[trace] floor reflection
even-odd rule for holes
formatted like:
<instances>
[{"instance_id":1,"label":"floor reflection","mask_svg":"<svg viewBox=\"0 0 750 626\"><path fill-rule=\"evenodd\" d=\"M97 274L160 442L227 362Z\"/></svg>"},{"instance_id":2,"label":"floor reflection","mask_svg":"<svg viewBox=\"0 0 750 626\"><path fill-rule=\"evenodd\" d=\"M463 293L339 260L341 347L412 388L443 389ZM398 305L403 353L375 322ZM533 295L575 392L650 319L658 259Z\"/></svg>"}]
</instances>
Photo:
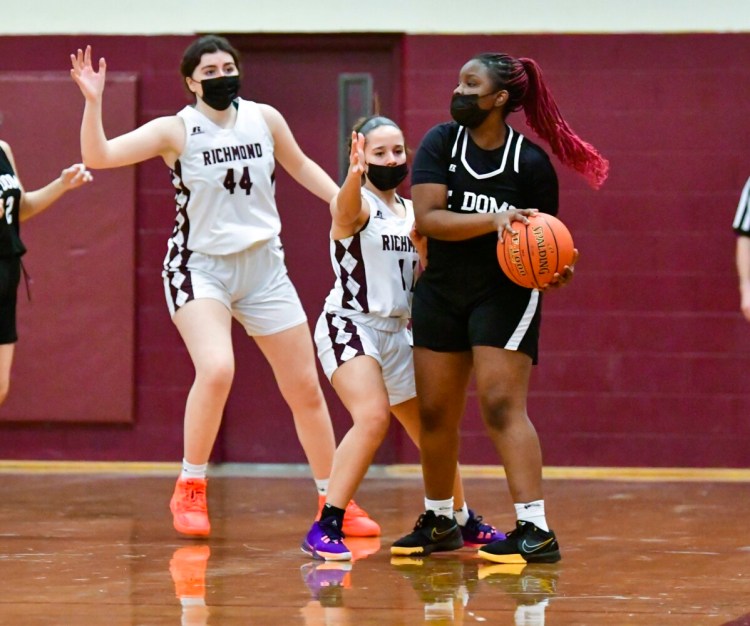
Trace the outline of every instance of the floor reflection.
<instances>
[{"instance_id":1,"label":"floor reflection","mask_svg":"<svg viewBox=\"0 0 750 626\"><path fill-rule=\"evenodd\" d=\"M185 540L174 533L168 506L173 477L98 475L80 476L5 475L0 521L0 578L3 582L0 626L248 626L466 626L471 625L531 626L750 626L747 599L750 595L750 546L745 521L750 515L747 484L550 481L547 491L564 557L557 565L499 565L482 560L471 549L419 558L390 556L390 544L410 527L422 493L419 480L365 480L360 499L384 529L382 538L346 539L355 559L348 563L311 561L298 547L316 510L308 479L291 478L233 477L215 479L209 495L213 532L207 540ZM513 526L497 502L497 481L469 480L473 501L506 528ZM707 532L730 501L736 514L722 520L722 533ZM591 515L582 515L582 503L593 503Z\"/></svg>"},{"instance_id":2,"label":"floor reflection","mask_svg":"<svg viewBox=\"0 0 750 626\"><path fill-rule=\"evenodd\" d=\"M207 626L210 612L206 604L206 573L211 552L209 545L191 545L177 549L172 556L169 566L169 571L174 583L175 595L179 601L182 609L181 618L181 626Z\"/></svg>"}]
</instances>

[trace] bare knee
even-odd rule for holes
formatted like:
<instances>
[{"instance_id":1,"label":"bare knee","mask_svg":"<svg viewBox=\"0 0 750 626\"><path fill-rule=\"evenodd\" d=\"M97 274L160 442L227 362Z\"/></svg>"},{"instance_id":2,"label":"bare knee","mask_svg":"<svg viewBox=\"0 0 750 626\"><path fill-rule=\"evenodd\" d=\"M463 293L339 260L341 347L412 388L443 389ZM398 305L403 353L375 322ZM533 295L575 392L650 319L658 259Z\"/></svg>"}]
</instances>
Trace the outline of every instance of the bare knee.
<instances>
[{"instance_id":1,"label":"bare knee","mask_svg":"<svg viewBox=\"0 0 750 626\"><path fill-rule=\"evenodd\" d=\"M355 421L355 426L361 435L371 441L377 441L379 445L385 439L390 423L390 411L387 407L385 410L380 410L374 409L352 417Z\"/></svg>"},{"instance_id":2,"label":"bare knee","mask_svg":"<svg viewBox=\"0 0 750 626\"><path fill-rule=\"evenodd\" d=\"M0 406L3 404L8 396L10 387L9 381L0 381Z\"/></svg>"},{"instance_id":3,"label":"bare knee","mask_svg":"<svg viewBox=\"0 0 750 626\"><path fill-rule=\"evenodd\" d=\"M485 423L489 429L497 431L504 431L519 414L519 409L517 405L510 396L503 394L498 394L482 400L482 412Z\"/></svg>"},{"instance_id":4,"label":"bare knee","mask_svg":"<svg viewBox=\"0 0 750 626\"><path fill-rule=\"evenodd\" d=\"M203 364L196 369L196 383L216 391L221 391L228 390L231 386L234 374L234 365L232 361L222 360L218 360Z\"/></svg>"},{"instance_id":5,"label":"bare knee","mask_svg":"<svg viewBox=\"0 0 750 626\"><path fill-rule=\"evenodd\" d=\"M311 371L303 373L295 377L291 380L279 381L280 391L290 407L293 411L302 410L312 410L320 408L325 405L325 401L316 370Z\"/></svg>"}]
</instances>

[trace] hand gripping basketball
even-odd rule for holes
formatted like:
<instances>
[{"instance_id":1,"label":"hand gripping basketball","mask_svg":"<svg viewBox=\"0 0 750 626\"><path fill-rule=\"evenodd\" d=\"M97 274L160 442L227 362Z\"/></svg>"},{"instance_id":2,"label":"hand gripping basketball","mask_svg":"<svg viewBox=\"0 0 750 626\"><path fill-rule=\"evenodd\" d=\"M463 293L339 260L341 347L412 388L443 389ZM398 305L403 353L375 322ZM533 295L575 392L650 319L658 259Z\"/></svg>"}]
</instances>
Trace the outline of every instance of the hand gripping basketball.
<instances>
[{"instance_id":1,"label":"hand gripping basketball","mask_svg":"<svg viewBox=\"0 0 750 626\"><path fill-rule=\"evenodd\" d=\"M506 275L515 283L523 287L541 289L545 288L557 273L562 274L566 265L573 265L575 258L575 250L572 237L566 226L554 216L543 213L537 213L528 217L529 224L525 224L520 221L510 223L515 233L506 232L497 245L497 253L499 264Z\"/></svg>"}]
</instances>

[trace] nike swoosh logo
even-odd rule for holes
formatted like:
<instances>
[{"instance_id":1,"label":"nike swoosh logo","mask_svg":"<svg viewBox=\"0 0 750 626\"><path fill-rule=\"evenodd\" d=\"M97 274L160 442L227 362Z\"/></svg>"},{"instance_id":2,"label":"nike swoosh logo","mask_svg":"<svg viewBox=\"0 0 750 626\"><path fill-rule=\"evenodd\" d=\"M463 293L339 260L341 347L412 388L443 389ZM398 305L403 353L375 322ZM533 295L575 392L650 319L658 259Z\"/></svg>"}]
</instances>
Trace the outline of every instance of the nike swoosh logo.
<instances>
[{"instance_id":1,"label":"nike swoosh logo","mask_svg":"<svg viewBox=\"0 0 750 626\"><path fill-rule=\"evenodd\" d=\"M454 526L444 531L439 531L435 528L432 529L431 534L431 540L437 541L443 538L449 534L454 531Z\"/></svg>"},{"instance_id":2,"label":"nike swoosh logo","mask_svg":"<svg viewBox=\"0 0 750 626\"><path fill-rule=\"evenodd\" d=\"M553 538L549 539L539 543L531 544L524 540L522 541L521 546L521 550L529 553L537 551L542 548L550 544L553 540Z\"/></svg>"}]
</instances>

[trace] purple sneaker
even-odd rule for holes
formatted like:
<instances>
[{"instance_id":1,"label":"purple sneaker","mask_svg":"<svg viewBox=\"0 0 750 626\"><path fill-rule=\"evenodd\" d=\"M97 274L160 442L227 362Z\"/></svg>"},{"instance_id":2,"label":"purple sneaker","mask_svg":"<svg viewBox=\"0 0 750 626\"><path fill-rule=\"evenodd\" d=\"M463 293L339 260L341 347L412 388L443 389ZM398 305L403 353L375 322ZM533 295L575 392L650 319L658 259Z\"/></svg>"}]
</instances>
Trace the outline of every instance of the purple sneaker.
<instances>
[{"instance_id":1,"label":"purple sneaker","mask_svg":"<svg viewBox=\"0 0 750 626\"><path fill-rule=\"evenodd\" d=\"M469 509L469 518L466 524L460 527L465 546L472 547L477 547L486 545L494 541L505 539L505 534L496 530L496 528L483 522L483 517L475 514L473 510Z\"/></svg>"},{"instance_id":2,"label":"purple sneaker","mask_svg":"<svg viewBox=\"0 0 750 626\"><path fill-rule=\"evenodd\" d=\"M302 550L316 559L331 561L344 561L351 560L352 556L350 551L343 542L343 535L337 525L333 518L326 518L313 523L306 537L303 541L301 545Z\"/></svg>"}]
</instances>

